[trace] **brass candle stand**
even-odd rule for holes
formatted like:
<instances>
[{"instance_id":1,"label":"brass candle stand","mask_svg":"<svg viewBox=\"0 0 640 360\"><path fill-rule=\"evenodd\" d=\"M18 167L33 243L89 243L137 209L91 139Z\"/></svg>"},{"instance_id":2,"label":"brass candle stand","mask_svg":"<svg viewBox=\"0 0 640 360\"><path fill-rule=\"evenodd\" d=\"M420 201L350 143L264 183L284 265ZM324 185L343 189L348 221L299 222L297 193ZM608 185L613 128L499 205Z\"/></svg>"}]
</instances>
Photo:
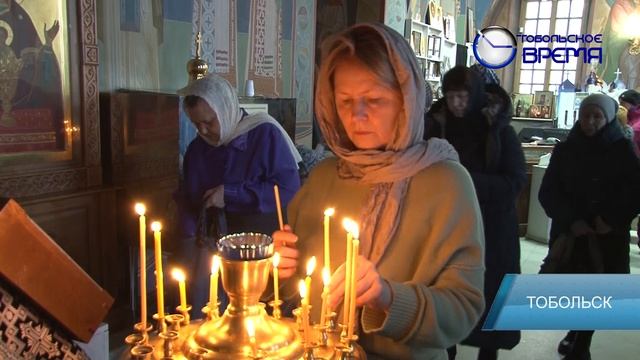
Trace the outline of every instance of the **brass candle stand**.
<instances>
[{"instance_id":1,"label":"brass candle stand","mask_svg":"<svg viewBox=\"0 0 640 360\"><path fill-rule=\"evenodd\" d=\"M178 314L167 314L162 320L158 319L158 332L152 334L149 326L145 329L138 325L134 334L128 336L125 342L130 348L124 359L262 359L268 360L311 359L333 360L346 359L367 359L364 351L356 344L357 336L346 340L335 323L336 313L327 314L327 324L309 325L309 333L303 337L302 328L295 320L281 317L280 304L268 303L273 309L273 316L268 315L260 298L267 286L272 265L273 245L270 237L262 234L244 233L227 236L219 240L222 285L229 298L229 304L223 315L218 314L218 304L205 306L202 310L206 317L202 320L191 321L189 316L190 306L185 309L177 307ZM302 310L298 308L293 311L299 317ZM249 332L247 324L252 324Z\"/></svg>"}]
</instances>

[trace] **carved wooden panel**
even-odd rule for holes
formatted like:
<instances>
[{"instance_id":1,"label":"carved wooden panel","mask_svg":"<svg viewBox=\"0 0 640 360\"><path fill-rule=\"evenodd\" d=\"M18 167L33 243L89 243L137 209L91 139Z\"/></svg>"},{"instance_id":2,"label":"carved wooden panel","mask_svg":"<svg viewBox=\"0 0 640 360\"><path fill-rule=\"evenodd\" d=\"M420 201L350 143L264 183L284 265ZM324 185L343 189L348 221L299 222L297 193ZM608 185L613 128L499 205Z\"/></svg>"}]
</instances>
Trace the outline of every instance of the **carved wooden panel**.
<instances>
[{"instance_id":1,"label":"carved wooden panel","mask_svg":"<svg viewBox=\"0 0 640 360\"><path fill-rule=\"evenodd\" d=\"M107 181L117 185L122 185L146 180L166 178L178 178L178 96L171 94L165 94L136 91L127 91L108 94L101 94L101 109L103 122L102 129L103 152L109 155L104 157L103 162Z\"/></svg>"},{"instance_id":2,"label":"carved wooden panel","mask_svg":"<svg viewBox=\"0 0 640 360\"><path fill-rule=\"evenodd\" d=\"M21 176L9 178L0 178L0 193L7 197L12 197L19 198L29 196L34 196L57 192L70 191L86 186L86 171L83 169L68 169L70 170L49 171L51 172L25 176Z\"/></svg>"},{"instance_id":3,"label":"carved wooden panel","mask_svg":"<svg viewBox=\"0 0 640 360\"><path fill-rule=\"evenodd\" d=\"M118 284L124 277L126 270L118 264L119 258L127 255L118 253L116 238L116 229L114 225L116 221L116 191L112 189L81 192L70 195L51 197L19 202L31 218L76 262L99 284L115 298L118 290Z\"/></svg>"}]
</instances>

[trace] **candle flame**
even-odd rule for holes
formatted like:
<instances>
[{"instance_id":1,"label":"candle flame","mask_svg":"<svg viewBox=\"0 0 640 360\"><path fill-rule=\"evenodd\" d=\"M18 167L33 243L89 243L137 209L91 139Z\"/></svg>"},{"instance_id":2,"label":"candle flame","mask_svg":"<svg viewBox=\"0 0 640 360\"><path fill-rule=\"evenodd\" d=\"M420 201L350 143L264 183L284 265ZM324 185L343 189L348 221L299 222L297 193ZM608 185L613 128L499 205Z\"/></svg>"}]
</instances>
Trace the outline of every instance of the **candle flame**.
<instances>
[{"instance_id":1,"label":"candle flame","mask_svg":"<svg viewBox=\"0 0 640 360\"><path fill-rule=\"evenodd\" d=\"M308 260L306 267L306 272L307 276L311 276L316 266L316 258L317 257L313 256Z\"/></svg>"},{"instance_id":2,"label":"candle flame","mask_svg":"<svg viewBox=\"0 0 640 360\"><path fill-rule=\"evenodd\" d=\"M634 39L635 38L640 37L640 29L636 26L640 21L640 14L635 13L627 16L626 20L622 26L622 33L630 39Z\"/></svg>"},{"instance_id":3,"label":"candle flame","mask_svg":"<svg viewBox=\"0 0 640 360\"><path fill-rule=\"evenodd\" d=\"M245 322L245 327L246 325L247 332L250 338L254 338L255 336L255 328L253 320L251 318L247 318Z\"/></svg>"},{"instance_id":4,"label":"candle flame","mask_svg":"<svg viewBox=\"0 0 640 360\"><path fill-rule=\"evenodd\" d=\"M329 217L334 215L335 213L335 209L333 208L328 208L324 210L324 215Z\"/></svg>"},{"instance_id":5,"label":"candle flame","mask_svg":"<svg viewBox=\"0 0 640 360\"><path fill-rule=\"evenodd\" d=\"M331 274L330 276L330 271L327 267L323 268L322 273L323 282L324 286L328 286L330 284Z\"/></svg>"},{"instance_id":6,"label":"candle flame","mask_svg":"<svg viewBox=\"0 0 640 360\"><path fill-rule=\"evenodd\" d=\"M280 254L277 252L275 252L273 256L272 263L273 261L273 265L276 269L279 265L280 259Z\"/></svg>"},{"instance_id":7,"label":"candle flame","mask_svg":"<svg viewBox=\"0 0 640 360\"><path fill-rule=\"evenodd\" d=\"M157 231L161 231L162 227L161 223L158 221L154 221L153 223L152 221L151 227L152 231L156 232Z\"/></svg>"},{"instance_id":8,"label":"candle flame","mask_svg":"<svg viewBox=\"0 0 640 360\"><path fill-rule=\"evenodd\" d=\"M220 256L216 255L213 255L212 260L211 273L213 274L217 274L219 271L221 265L221 261Z\"/></svg>"},{"instance_id":9,"label":"candle flame","mask_svg":"<svg viewBox=\"0 0 640 360\"><path fill-rule=\"evenodd\" d=\"M146 209L145 205L141 203L136 203L134 208L136 213L141 216L145 215Z\"/></svg>"},{"instance_id":10,"label":"candle flame","mask_svg":"<svg viewBox=\"0 0 640 360\"><path fill-rule=\"evenodd\" d=\"M305 281L301 279L298 286L300 295L302 299L306 298L307 294L307 291Z\"/></svg>"},{"instance_id":11,"label":"candle flame","mask_svg":"<svg viewBox=\"0 0 640 360\"><path fill-rule=\"evenodd\" d=\"M354 223L354 226L352 230L352 234L354 238L355 239L359 239L359 228L357 224L358 223Z\"/></svg>"},{"instance_id":12,"label":"candle flame","mask_svg":"<svg viewBox=\"0 0 640 360\"><path fill-rule=\"evenodd\" d=\"M184 272L180 269L176 268L174 268L171 273L172 277L177 281L181 282L186 280L186 276Z\"/></svg>"},{"instance_id":13,"label":"candle flame","mask_svg":"<svg viewBox=\"0 0 640 360\"><path fill-rule=\"evenodd\" d=\"M354 221L349 218L344 218L342 223L344 227L347 232L351 233L354 238L359 238L359 231L358 224Z\"/></svg>"}]
</instances>

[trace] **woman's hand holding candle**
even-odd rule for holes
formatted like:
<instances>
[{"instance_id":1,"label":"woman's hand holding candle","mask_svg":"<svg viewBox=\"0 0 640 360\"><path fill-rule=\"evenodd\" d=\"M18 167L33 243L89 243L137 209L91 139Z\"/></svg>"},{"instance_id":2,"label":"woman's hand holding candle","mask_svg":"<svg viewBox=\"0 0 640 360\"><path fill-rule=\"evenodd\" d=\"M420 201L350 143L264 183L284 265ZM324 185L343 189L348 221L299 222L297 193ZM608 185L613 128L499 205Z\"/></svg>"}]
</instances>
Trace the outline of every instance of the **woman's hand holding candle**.
<instances>
[{"instance_id":1,"label":"woman's hand holding candle","mask_svg":"<svg viewBox=\"0 0 640 360\"><path fill-rule=\"evenodd\" d=\"M390 307L392 298L392 293L389 283L382 278L373 264L368 260L362 256L358 256L355 278L356 306L367 306L382 310L386 310ZM343 262L334 273L331 278L329 295L329 305L332 309L336 309L344 297L345 281L345 265Z\"/></svg>"},{"instance_id":2,"label":"woman's hand holding candle","mask_svg":"<svg viewBox=\"0 0 640 360\"><path fill-rule=\"evenodd\" d=\"M285 225L283 231L275 231L272 236L274 244L274 252L278 252L280 255L280 259L278 267L278 274L280 279L286 279L292 276L296 273L298 264L299 253L295 246L298 238L291 230L290 225Z\"/></svg>"}]
</instances>

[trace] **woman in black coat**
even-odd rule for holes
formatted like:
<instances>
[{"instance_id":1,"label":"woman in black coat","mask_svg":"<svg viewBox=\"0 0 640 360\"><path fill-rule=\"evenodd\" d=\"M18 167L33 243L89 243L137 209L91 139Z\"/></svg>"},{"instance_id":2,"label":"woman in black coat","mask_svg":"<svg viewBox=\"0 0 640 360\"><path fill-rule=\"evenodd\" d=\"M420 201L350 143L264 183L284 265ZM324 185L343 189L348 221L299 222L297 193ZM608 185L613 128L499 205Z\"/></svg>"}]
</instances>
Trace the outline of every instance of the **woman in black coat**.
<instances>
[{"instance_id":1,"label":"woman in black coat","mask_svg":"<svg viewBox=\"0 0 640 360\"><path fill-rule=\"evenodd\" d=\"M504 275L508 273L520 273L520 252L516 199L526 183L526 165L521 145L513 128L509 125L512 112L512 106L509 96L497 83L487 84L469 68L458 66L446 73L443 79L444 98L439 100L426 115L425 138L438 137L447 139L457 149L462 164L471 174L479 201L483 218L485 234L485 288L486 310L476 327L463 344L480 347L478 359L497 359L497 349L511 349L520 342L520 331L481 331L482 326ZM448 351L450 359L455 358L455 346Z\"/></svg>"},{"instance_id":2,"label":"woman in black coat","mask_svg":"<svg viewBox=\"0 0 640 360\"><path fill-rule=\"evenodd\" d=\"M630 273L629 261L630 223L640 210L640 163L629 140L625 138L619 123L614 121L618 106L615 100L603 94L593 94L582 100L578 119L565 142L556 145L541 185L539 196L540 203L552 221L550 236L550 248L561 235L567 235L575 238L570 260L564 270L573 273ZM560 344L557 350L568 359L590 359L589 349L593 331L570 331Z\"/></svg>"}]
</instances>

